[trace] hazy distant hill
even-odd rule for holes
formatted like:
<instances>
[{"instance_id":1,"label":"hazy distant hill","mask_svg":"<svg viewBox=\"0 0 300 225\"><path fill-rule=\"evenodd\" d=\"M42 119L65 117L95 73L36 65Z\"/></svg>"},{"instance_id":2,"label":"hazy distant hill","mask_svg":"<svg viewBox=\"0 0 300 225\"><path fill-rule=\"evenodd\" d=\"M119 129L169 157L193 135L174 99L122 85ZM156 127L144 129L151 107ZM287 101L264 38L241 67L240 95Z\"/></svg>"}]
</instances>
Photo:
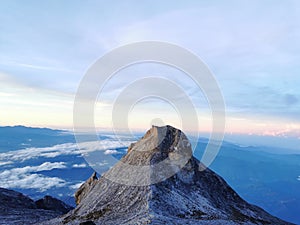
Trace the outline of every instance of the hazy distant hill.
<instances>
[{"instance_id":1,"label":"hazy distant hill","mask_svg":"<svg viewBox=\"0 0 300 225\"><path fill-rule=\"evenodd\" d=\"M14 150L31 147L46 147L50 146L64 143L69 142L75 142L75 138L72 134L65 131L59 130L54 130L46 128L34 128L22 126L14 126L12 127L8 126L0 127L0 153L9 150Z\"/></svg>"},{"instance_id":2,"label":"hazy distant hill","mask_svg":"<svg viewBox=\"0 0 300 225\"><path fill-rule=\"evenodd\" d=\"M267 152L262 152L263 148L250 146L248 147L240 147L240 146L228 143L224 143L218 155L210 167L212 169L222 176L241 196L251 203L259 205L269 212L279 217L295 223L300 224L300 217L299 213L300 205L300 182L299 178L300 172L300 154L274 154ZM207 142L200 142L196 152L196 156L200 159Z\"/></svg>"}]
</instances>

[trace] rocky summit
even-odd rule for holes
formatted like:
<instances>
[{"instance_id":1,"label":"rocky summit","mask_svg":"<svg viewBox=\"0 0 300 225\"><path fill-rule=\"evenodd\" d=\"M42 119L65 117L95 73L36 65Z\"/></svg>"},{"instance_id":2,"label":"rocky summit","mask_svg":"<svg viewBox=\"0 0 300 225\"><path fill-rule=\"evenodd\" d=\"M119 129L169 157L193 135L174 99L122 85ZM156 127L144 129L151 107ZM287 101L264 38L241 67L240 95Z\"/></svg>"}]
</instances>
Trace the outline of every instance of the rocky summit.
<instances>
[{"instance_id":1,"label":"rocky summit","mask_svg":"<svg viewBox=\"0 0 300 225\"><path fill-rule=\"evenodd\" d=\"M179 224L278 224L290 224L269 214L262 209L246 202L219 176L208 168L204 168L198 160L192 156L192 150L187 138L181 131L170 126L152 127L143 138L129 147L126 155L112 168L98 179L95 173L82 185L76 194L77 207L65 215L46 222L43 224L106 224Z\"/></svg>"}]
</instances>

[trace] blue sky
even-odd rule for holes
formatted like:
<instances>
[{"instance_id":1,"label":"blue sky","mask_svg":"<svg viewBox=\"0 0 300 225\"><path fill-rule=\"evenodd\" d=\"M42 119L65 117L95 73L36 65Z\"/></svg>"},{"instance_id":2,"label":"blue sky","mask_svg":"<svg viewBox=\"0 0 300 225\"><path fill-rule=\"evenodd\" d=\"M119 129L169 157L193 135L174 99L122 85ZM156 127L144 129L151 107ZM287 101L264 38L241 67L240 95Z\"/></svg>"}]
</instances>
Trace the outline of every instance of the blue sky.
<instances>
[{"instance_id":1,"label":"blue sky","mask_svg":"<svg viewBox=\"0 0 300 225\"><path fill-rule=\"evenodd\" d=\"M277 136L300 138L300 96L299 92L300 80L299 72L300 52L300 1L158 1L21 1L1 0L0 5L0 125L13 125L20 124L32 126L42 126L68 128L72 128L72 113L74 96L81 79L91 64L101 56L113 48L136 41L157 40L177 44L194 52L208 65L218 81L225 99L227 115L226 133ZM173 71L150 65L141 67L132 68L122 73L106 87L103 102L98 102L96 123L100 127L110 127L110 112L113 96L120 92L121 87L144 71L168 74ZM153 117L160 116L153 112L161 105L160 114L168 123L178 119L175 112L170 113L173 109L153 100L152 104L145 103L138 106L129 119L133 128L145 128ZM172 76L182 84L196 103L202 123L202 131L209 131L210 124L209 111L198 91L179 73L173 72Z\"/></svg>"}]
</instances>

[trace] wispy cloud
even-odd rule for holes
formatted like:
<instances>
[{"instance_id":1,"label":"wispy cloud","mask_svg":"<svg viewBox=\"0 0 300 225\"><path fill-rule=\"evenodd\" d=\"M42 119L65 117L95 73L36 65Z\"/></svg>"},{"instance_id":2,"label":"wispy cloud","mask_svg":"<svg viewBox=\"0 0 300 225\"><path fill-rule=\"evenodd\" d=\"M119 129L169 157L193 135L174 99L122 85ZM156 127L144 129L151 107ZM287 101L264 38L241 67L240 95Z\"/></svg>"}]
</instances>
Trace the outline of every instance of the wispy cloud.
<instances>
[{"instance_id":1,"label":"wispy cloud","mask_svg":"<svg viewBox=\"0 0 300 225\"><path fill-rule=\"evenodd\" d=\"M13 164L13 161L0 161L0 166L9 165L9 164Z\"/></svg>"},{"instance_id":2,"label":"wispy cloud","mask_svg":"<svg viewBox=\"0 0 300 225\"><path fill-rule=\"evenodd\" d=\"M78 73L76 72L78 71L65 68L60 68L56 66L47 66L39 64L34 64L24 63L15 61L11 61L7 60L9 61L2 61L1 60L0 65L5 66L17 67L21 67L34 70L47 71L57 72L74 73Z\"/></svg>"},{"instance_id":3,"label":"wispy cloud","mask_svg":"<svg viewBox=\"0 0 300 225\"><path fill-rule=\"evenodd\" d=\"M74 168L83 168L87 167L87 164L83 163L81 164L75 164L71 166Z\"/></svg>"},{"instance_id":4,"label":"wispy cloud","mask_svg":"<svg viewBox=\"0 0 300 225\"><path fill-rule=\"evenodd\" d=\"M82 182L72 185L71 185L68 187L72 190L76 189L75 190L79 188L84 182Z\"/></svg>"},{"instance_id":5,"label":"wispy cloud","mask_svg":"<svg viewBox=\"0 0 300 225\"><path fill-rule=\"evenodd\" d=\"M116 154L119 152L117 150L113 150L107 149L109 150L105 150L104 153L104 154L108 155L112 154Z\"/></svg>"}]
</instances>

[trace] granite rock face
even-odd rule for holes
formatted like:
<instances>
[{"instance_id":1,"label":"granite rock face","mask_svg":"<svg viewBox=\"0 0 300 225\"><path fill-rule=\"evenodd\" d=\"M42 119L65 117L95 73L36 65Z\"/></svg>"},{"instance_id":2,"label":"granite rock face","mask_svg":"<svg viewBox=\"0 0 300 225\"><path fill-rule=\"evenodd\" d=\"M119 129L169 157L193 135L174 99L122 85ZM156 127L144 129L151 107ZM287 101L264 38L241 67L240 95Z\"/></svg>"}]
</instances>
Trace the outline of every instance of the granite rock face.
<instances>
[{"instance_id":1,"label":"granite rock face","mask_svg":"<svg viewBox=\"0 0 300 225\"><path fill-rule=\"evenodd\" d=\"M42 208L40 204L36 204L33 200L26 196L21 193L11 190L0 188L0 224L7 225L20 225L24 224L25 225L39 223L43 221L51 219L61 215L68 212L72 208L61 201L53 198L49 196L44 199L52 199L44 203ZM49 204L49 202L55 202L55 204ZM56 206L62 206L57 208ZM40 200L36 202L41 202Z\"/></svg>"},{"instance_id":2,"label":"granite rock face","mask_svg":"<svg viewBox=\"0 0 300 225\"><path fill-rule=\"evenodd\" d=\"M202 170L203 166L192 154L191 146L186 137L181 131L170 126L152 127L141 140L133 144L128 148L128 152L118 163L99 179L90 179L78 190L85 193L80 199L76 208L62 217L47 221L42 224L151 224L247 224L291 224L270 215L262 209L246 202L218 175L209 169ZM133 166L144 166L148 169L136 174L128 174L128 169ZM155 166L162 162L166 162L167 169ZM136 185L128 185L130 182ZM157 183L158 180L163 180Z\"/></svg>"}]
</instances>

